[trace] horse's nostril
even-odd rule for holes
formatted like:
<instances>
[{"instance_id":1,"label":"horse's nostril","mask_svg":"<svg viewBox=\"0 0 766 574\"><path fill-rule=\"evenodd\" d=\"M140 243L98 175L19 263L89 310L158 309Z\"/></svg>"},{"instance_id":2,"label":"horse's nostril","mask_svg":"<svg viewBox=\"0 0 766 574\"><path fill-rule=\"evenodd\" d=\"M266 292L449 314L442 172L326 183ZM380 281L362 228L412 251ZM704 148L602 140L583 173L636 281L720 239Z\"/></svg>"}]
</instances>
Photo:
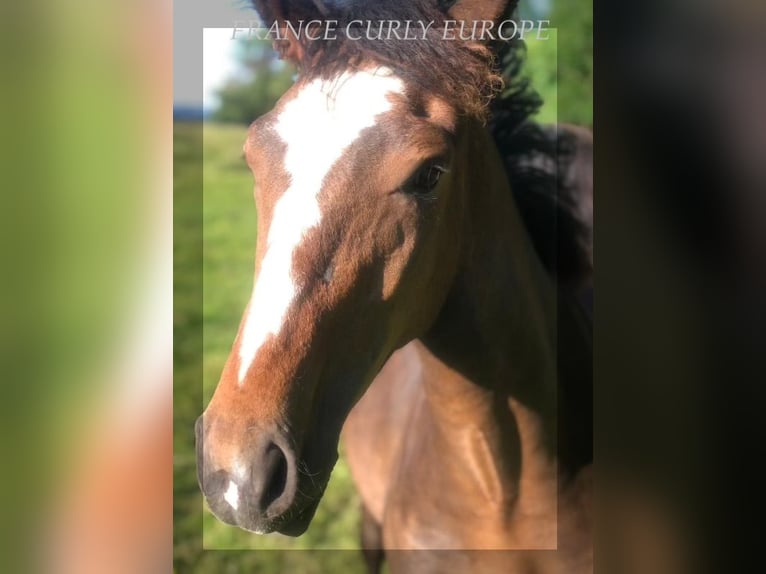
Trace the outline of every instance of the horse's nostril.
<instances>
[{"instance_id":1,"label":"horse's nostril","mask_svg":"<svg viewBox=\"0 0 766 574\"><path fill-rule=\"evenodd\" d=\"M264 433L257 436L244 448L237 453L223 469L220 464L220 452L209 452L204 457L200 451L198 470L200 485L211 510L221 521L256 532L270 532L280 523L281 517L294 505L297 488L296 459L292 450L280 436ZM210 435L205 437L208 450L215 449L218 443L210 443Z\"/></svg>"},{"instance_id":2,"label":"horse's nostril","mask_svg":"<svg viewBox=\"0 0 766 574\"><path fill-rule=\"evenodd\" d=\"M262 463L261 469L255 469L255 476L260 475L261 478L259 487L260 494L258 507L263 512L267 512L271 510L281 511L282 509L270 508L273 506L282 506L273 504L277 501L286 493L288 474L288 462L285 454L280 447L272 443L267 448Z\"/></svg>"}]
</instances>

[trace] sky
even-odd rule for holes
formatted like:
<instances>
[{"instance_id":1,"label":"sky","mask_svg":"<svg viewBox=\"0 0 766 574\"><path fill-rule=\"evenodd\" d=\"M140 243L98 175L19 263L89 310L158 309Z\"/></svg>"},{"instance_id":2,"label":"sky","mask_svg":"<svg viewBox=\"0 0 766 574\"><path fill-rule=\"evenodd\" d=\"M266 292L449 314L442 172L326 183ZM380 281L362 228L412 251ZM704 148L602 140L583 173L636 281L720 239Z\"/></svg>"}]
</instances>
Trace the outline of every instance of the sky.
<instances>
[{"instance_id":1,"label":"sky","mask_svg":"<svg viewBox=\"0 0 766 574\"><path fill-rule=\"evenodd\" d=\"M234 58L234 48L236 41L232 40L232 28L205 28L203 35L203 93L197 97L197 105L201 105L206 109L216 108L217 100L214 94L217 88L223 85L227 78L231 77L237 69L236 62Z\"/></svg>"}]
</instances>

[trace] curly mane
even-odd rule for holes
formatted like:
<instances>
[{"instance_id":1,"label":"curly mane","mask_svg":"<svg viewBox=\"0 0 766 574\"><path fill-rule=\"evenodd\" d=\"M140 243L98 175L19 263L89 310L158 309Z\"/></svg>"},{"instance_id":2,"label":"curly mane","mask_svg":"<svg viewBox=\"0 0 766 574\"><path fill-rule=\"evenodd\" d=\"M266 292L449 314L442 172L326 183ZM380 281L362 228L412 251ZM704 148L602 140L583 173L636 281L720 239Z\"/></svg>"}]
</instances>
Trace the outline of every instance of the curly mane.
<instances>
[{"instance_id":1,"label":"curly mane","mask_svg":"<svg viewBox=\"0 0 766 574\"><path fill-rule=\"evenodd\" d=\"M564 177L573 159L576 146L567 134L544 129L531 119L543 103L522 71L527 49L521 39L488 43L443 39L446 8L455 2L427 0L361 0L345 1L291 0L289 4L293 17L299 19L303 13L309 21L319 6L325 20L337 20L335 39L298 39L301 48L295 55L303 76L333 78L349 68L372 61L389 67L408 82L442 98L463 115L486 122L503 159L512 190L531 240L544 266L562 284L575 284L588 277L593 268L590 247L591 223L584 220L577 206L581 199L576 184ZM347 26L357 20L367 21L434 22L423 40L405 41L395 38L349 38L346 34ZM256 0L254 4L271 21L277 17L266 4ZM510 1L504 19L511 17L517 3Z\"/></svg>"}]
</instances>

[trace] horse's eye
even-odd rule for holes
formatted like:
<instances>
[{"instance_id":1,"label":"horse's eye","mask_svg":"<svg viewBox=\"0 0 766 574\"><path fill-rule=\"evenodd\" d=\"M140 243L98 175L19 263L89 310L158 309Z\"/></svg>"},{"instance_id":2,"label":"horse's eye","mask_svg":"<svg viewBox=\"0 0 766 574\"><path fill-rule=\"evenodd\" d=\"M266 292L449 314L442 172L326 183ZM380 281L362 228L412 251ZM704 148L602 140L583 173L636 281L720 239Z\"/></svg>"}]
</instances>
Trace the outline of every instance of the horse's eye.
<instances>
[{"instance_id":1,"label":"horse's eye","mask_svg":"<svg viewBox=\"0 0 766 574\"><path fill-rule=\"evenodd\" d=\"M411 181L411 188L413 193L420 194L427 194L433 191L433 190L439 182L442 175L446 170L438 164L432 163L428 163L421 167L416 173Z\"/></svg>"}]
</instances>

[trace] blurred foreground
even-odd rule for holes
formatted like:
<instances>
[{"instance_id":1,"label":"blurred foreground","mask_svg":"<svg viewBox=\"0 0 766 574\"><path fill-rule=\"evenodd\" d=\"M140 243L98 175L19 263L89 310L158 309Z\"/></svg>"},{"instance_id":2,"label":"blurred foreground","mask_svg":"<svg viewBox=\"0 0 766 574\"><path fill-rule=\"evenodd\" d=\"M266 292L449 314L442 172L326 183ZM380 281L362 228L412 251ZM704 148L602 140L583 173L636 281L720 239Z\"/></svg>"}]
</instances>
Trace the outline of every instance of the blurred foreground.
<instances>
[{"instance_id":1,"label":"blurred foreground","mask_svg":"<svg viewBox=\"0 0 766 574\"><path fill-rule=\"evenodd\" d=\"M25 3L3 6L3 63L2 232L3 259L1 339L3 396L0 420L0 453L4 462L0 488L0 571L16 573L113 574L171 571L172 549L172 164L172 107L171 4L165 1L148 3L87 2L71 4Z\"/></svg>"}]
</instances>

